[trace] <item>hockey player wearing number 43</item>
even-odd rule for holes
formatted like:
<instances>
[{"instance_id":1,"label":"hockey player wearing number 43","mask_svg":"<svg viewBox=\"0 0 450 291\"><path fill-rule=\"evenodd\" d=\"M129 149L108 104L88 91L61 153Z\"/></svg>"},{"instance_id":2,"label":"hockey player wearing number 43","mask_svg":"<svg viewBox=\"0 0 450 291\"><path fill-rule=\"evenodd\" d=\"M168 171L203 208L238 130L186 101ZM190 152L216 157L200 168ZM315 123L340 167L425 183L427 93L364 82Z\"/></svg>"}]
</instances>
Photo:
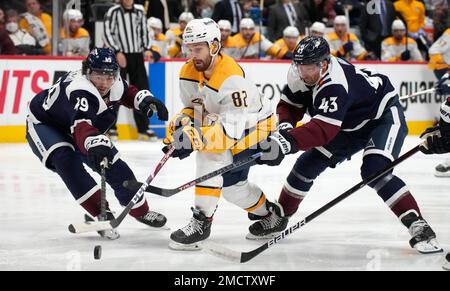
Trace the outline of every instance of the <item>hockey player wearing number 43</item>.
<instances>
[{"instance_id":1,"label":"hockey player wearing number 43","mask_svg":"<svg viewBox=\"0 0 450 291\"><path fill-rule=\"evenodd\" d=\"M173 156L183 159L196 150L196 176L200 176L257 153L256 144L266 138L274 126L271 102L260 94L256 86L245 72L230 56L220 53L221 34L218 24L210 18L190 20L183 34L183 50L192 57L180 70L180 97L185 108L169 122L169 138L165 140L166 144L172 143L176 149ZM169 247L178 250L199 250L202 242L210 236L212 221L220 196L250 213L260 216L266 216L273 204L269 202L261 189L247 180L250 167L244 167L198 184L195 189L195 206L191 220L187 225L172 233Z\"/></svg>"},{"instance_id":2,"label":"hockey player wearing number 43","mask_svg":"<svg viewBox=\"0 0 450 291\"><path fill-rule=\"evenodd\" d=\"M168 113L164 104L157 99L147 90L138 91L136 87L130 85L119 76L119 67L114 52L107 48L94 48L83 63L83 70L70 72L60 78L58 82L48 89L42 91L31 100L27 120L27 140L33 152L47 168L55 172L60 176L75 199L93 217L100 215L101 199L100 188L83 166L83 162L100 174L100 162L106 157L109 163L106 173L106 181L113 189L121 205L127 205L135 193L121 186L124 180L131 179L135 180L134 174L125 162L119 158L118 152L105 133L115 122L120 104L139 111L151 117L153 110L157 110L158 118L162 120L168 120ZM144 224L154 227L162 227L167 219L161 214L150 210L145 198L141 198L129 214ZM100 234L114 240L120 236L114 229ZM114 218L107 206L108 221Z\"/></svg>"},{"instance_id":3,"label":"hockey player wearing number 43","mask_svg":"<svg viewBox=\"0 0 450 291\"><path fill-rule=\"evenodd\" d=\"M359 151L364 150L361 174L363 179L381 170L398 157L407 133L407 127L397 93L387 76L363 69L359 69L344 60L330 56L330 49L326 41L320 37L308 37L300 41L294 52L293 62L288 74L288 80L277 108L279 119L278 131L260 145L264 152L259 163L274 166L280 164L286 154L294 154L300 150L305 151L297 160L282 189L278 202L283 211L275 212L250 226L250 232L256 237L263 237L279 229L278 224L286 225L288 218L294 214L313 185L315 179L329 167L333 168ZM369 184L408 230L411 236L410 245L422 253L442 252L442 248L437 244L435 233L424 219L416 202L405 183L391 172ZM307 113L312 117L311 121L300 127L292 128Z\"/></svg>"}]
</instances>

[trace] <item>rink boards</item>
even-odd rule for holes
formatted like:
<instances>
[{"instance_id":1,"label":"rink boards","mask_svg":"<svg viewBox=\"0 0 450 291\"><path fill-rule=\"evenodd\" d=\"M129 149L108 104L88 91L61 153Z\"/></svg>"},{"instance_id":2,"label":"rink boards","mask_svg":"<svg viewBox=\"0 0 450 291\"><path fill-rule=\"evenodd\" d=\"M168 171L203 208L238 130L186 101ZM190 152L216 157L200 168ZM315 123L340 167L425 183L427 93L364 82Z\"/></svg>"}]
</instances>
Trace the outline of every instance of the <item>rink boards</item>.
<instances>
[{"instance_id":1,"label":"rink boards","mask_svg":"<svg viewBox=\"0 0 450 291\"><path fill-rule=\"evenodd\" d=\"M81 69L81 58L41 57L9 57L1 56L0 64L0 142L25 142L25 122L28 101L37 93L48 87L67 71ZM355 65L368 68L390 76L394 85L399 91L400 96L432 88L435 81L434 76L425 63L382 63L370 62L368 63L359 63ZM171 115L179 111L182 106L178 98L179 94L178 79L179 70L186 60L170 60L163 62L149 65L149 78L150 88L153 94L165 102ZM253 79L259 88L271 101L274 107L280 97L281 91L285 83L290 62L282 61L241 61L240 64L244 69L249 77ZM401 102L406 111L410 134L419 134L434 122L438 115L439 104L442 102L441 97L433 93L413 98L407 101ZM135 139L137 135L131 112L122 107L118 122L119 135L120 139ZM151 122L154 130L162 137L165 133L165 125L153 118Z\"/></svg>"}]
</instances>

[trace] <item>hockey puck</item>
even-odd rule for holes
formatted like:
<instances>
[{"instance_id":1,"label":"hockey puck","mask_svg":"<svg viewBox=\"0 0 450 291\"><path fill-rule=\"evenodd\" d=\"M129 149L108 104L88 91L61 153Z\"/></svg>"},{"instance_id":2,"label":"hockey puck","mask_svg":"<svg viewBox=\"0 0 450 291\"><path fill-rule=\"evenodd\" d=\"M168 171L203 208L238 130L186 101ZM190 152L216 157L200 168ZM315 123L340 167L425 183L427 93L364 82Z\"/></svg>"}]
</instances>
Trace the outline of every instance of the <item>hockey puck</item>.
<instances>
[{"instance_id":1,"label":"hockey puck","mask_svg":"<svg viewBox=\"0 0 450 291\"><path fill-rule=\"evenodd\" d=\"M97 261L98 260L101 258L102 250L101 246L100 245L96 245L94 248L94 257Z\"/></svg>"}]
</instances>

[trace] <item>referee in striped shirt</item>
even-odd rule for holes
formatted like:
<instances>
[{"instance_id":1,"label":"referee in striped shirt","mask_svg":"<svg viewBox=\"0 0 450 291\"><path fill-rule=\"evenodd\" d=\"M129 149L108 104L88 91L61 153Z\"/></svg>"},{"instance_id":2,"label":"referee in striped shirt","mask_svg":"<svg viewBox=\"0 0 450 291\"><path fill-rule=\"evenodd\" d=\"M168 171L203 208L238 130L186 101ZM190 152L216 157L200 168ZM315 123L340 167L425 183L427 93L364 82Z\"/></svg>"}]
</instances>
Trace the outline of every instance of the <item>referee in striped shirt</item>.
<instances>
[{"instance_id":1,"label":"referee in striped shirt","mask_svg":"<svg viewBox=\"0 0 450 291\"><path fill-rule=\"evenodd\" d=\"M145 16L143 5L134 4L134 0L121 0L119 4L114 6L109 9L105 16L104 27L104 39L107 46L111 48L116 52L117 60L121 69L121 77L126 80L127 72L129 76L129 83L135 86L140 90L148 89L148 79L144 62L144 53L156 53L151 50L151 42L149 38L147 27L147 20ZM140 139L146 140L153 137L156 137L153 131L149 130L149 121L147 117L134 110L134 116ZM117 131L114 127L110 132L111 136L117 135Z\"/></svg>"}]
</instances>

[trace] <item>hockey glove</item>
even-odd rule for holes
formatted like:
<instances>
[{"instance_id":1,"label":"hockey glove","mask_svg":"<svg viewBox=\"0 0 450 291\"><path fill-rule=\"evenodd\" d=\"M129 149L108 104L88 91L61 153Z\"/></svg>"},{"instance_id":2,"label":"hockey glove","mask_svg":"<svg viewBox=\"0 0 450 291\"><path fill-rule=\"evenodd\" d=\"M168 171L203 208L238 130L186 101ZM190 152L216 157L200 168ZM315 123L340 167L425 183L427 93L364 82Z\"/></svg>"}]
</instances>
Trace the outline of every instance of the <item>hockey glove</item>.
<instances>
[{"instance_id":1,"label":"hockey glove","mask_svg":"<svg viewBox=\"0 0 450 291\"><path fill-rule=\"evenodd\" d=\"M153 96L149 90L140 90L136 95L134 101L134 106L140 110L144 114L150 118L153 114L155 110L159 120L166 121L168 120L168 111L165 105L159 100Z\"/></svg>"},{"instance_id":2,"label":"hockey glove","mask_svg":"<svg viewBox=\"0 0 450 291\"><path fill-rule=\"evenodd\" d=\"M271 135L266 140L262 142L258 145L263 154L260 158L255 161L259 164L265 164L271 166L275 166L279 165L287 154L292 154L297 152L298 148L294 139L289 133L288 130L282 130L275 132Z\"/></svg>"},{"instance_id":3,"label":"hockey glove","mask_svg":"<svg viewBox=\"0 0 450 291\"><path fill-rule=\"evenodd\" d=\"M186 114L182 113L178 113L169 121L168 130L168 137L167 137L162 141L167 145L169 144L173 141L169 138L175 133L175 131L187 125L192 126L193 122L190 116Z\"/></svg>"},{"instance_id":4,"label":"hockey glove","mask_svg":"<svg viewBox=\"0 0 450 291\"><path fill-rule=\"evenodd\" d=\"M410 59L411 57L410 52L409 50L405 50L405 51L401 53L400 58L402 61L406 61Z\"/></svg>"},{"instance_id":5,"label":"hockey glove","mask_svg":"<svg viewBox=\"0 0 450 291\"><path fill-rule=\"evenodd\" d=\"M113 146L110 140L107 136L103 135L97 135L95 136L90 136L85 139L84 145L88 153L88 160L90 165L96 170L100 173L101 167L100 163L104 160L105 156L108 160L109 165L112 164L113 158L117 151L115 151Z\"/></svg>"},{"instance_id":6,"label":"hockey glove","mask_svg":"<svg viewBox=\"0 0 450 291\"><path fill-rule=\"evenodd\" d=\"M448 73L444 74L438 82L436 86L436 92L441 95L450 95L450 73L446 72Z\"/></svg>"},{"instance_id":7,"label":"hockey glove","mask_svg":"<svg viewBox=\"0 0 450 291\"><path fill-rule=\"evenodd\" d=\"M442 154L450 152L450 137L442 134L440 126L429 128L420 136L424 141L420 148L421 152L425 154Z\"/></svg>"},{"instance_id":8,"label":"hockey glove","mask_svg":"<svg viewBox=\"0 0 450 291\"><path fill-rule=\"evenodd\" d=\"M353 46L353 42L350 41L346 43L343 46L343 47L345 54L349 53L349 52L353 51L354 47Z\"/></svg>"},{"instance_id":9,"label":"hockey glove","mask_svg":"<svg viewBox=\"0 0 450 291\"><path fill-rule=\"evenodd\" d=\"M175 150L172 155L172 157L177 157L181 160L187 157L194 151L203 149L204 145L200 128L188 125L180 128L176 130L172 136L173 143ZM163 148L163 152L167 152L170 146L166 146Z\"/></svg>"}]
</instances>

